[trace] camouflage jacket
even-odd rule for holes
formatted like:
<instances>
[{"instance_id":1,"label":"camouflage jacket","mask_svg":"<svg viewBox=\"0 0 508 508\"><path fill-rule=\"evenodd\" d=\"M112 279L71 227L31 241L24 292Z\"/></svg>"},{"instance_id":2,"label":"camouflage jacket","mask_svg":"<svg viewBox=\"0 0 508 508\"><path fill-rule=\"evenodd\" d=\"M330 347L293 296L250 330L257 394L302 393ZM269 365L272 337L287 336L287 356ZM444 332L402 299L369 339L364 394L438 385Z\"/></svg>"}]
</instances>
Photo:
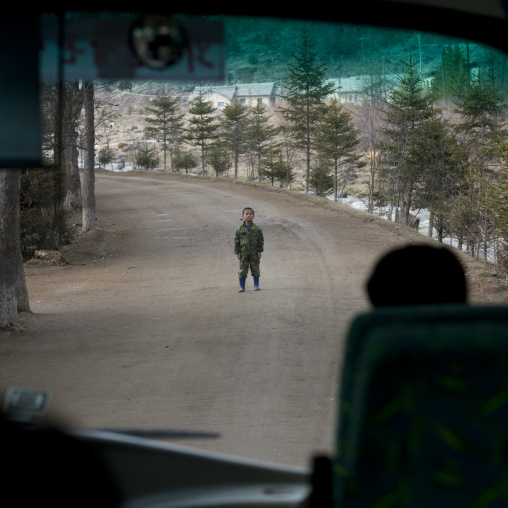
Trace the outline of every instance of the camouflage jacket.
<instances>
[{"instance_id":1,"label":"camouflage jacket","mask_svg":"<svg viewBox=\"0 0 508 508\"><path fill-rule=\"evenodd\" d=\"M244 221L236 230L234 241L234 254L257 252L263 252L264 244L264 240L262 230L254 222L248 229Z\"/></svg>"}]
</instances>

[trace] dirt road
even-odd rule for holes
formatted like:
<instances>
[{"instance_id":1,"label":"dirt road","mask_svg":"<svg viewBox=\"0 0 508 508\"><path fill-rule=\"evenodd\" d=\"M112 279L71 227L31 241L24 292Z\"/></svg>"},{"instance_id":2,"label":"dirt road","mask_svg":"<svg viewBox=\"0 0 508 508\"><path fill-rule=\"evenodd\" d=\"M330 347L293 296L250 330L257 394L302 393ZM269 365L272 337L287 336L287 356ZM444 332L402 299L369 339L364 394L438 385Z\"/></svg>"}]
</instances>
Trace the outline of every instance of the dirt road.
<instances>
[{"instance_id":1,"label":"dirt road","mask_svg":"<svg viewBox=\"0 0 508 508\"><path fill-rule=\"evenodd\" d=\"M368 307L362 286L376 258L388 249L407 240L398 233L291 197L244 186L169 175L97 174L97 231L86 234L63 253L72 262L67 266L26 265L26 274L33 314L22 316L25 333L2 333L0 387L19 386L53 390L52 418L74 426L158 428L220 432L220 439L181 441L178 443L229 454L306 467L315 452L332 450L337 373L340 366L343 334L353 314ZM256 212L255 222L264 230L266 250L261 262L261 291L255 293L249 276L246 293L237 294L237 260L232 248L233 235L243 206L252 206Z\"/></svg>"}]
</instances>

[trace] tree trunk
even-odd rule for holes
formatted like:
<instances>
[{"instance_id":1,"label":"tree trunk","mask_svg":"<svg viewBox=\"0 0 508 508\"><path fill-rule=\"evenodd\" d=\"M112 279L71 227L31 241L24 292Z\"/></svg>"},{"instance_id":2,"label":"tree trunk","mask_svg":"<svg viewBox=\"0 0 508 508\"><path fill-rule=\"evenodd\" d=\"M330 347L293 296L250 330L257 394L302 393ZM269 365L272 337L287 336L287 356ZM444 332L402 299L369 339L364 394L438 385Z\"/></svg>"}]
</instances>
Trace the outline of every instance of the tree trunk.
<instances>
[{"instance_id":1,"label":"tree trunk","mask_svg":"<svg viewBox=\"0 0 508 508\"><path fill-rule=\"evenodd\" d=\"M83 87L85 116L84 163L82 189L82 231L85 232L95 228L95 196L94 192L95 176L94 172L95 160L95 151L94 146L95 142L94 127L94 85L93 81L83 82Z\"/></svg>"},{"instance_id":2,"label":"tree trunk","mask_svg":"<svg viewBox=\"0 0 508 508\"><path fill-rule=\"evenodd\" d=\"M17 266L16 287L16 297L17 309L18 313L21 312L29 312L30 310L28 290L27 289L22 256L21 250L19 250ZM20 238L19 231L19 220L18 222L18 230L17 237Z\"/></svg>"},{"instance_id":3,"label":"tree trunk","mask_svg":"<svg viewBox=\"0 0 508 508\"><path fill-rule=\"evenodd\" d=\"M375 174L376 170L375 165L375 161L374 162L371 158L370 165L369 184L368 207L368 213L373 214L374 212L374 198L375 178Z\"/></svg>"},{"instance_id":4,"label":"tree trunk","mask_svg":"<svg viewBox=\"0 0 508 508\"><path fill-rule=\"evenodd\" d=\"M0 328L17 327L18 323L17 311L29 311L28 294L26 287L23 265L20 249L19 202L21 169L0 169L0 264L1 268L0 273Z\"/></svg>"},{"instance_id":5,"label":"tree trunk","mask_svg":"<svg viewBox=\"0 0 508 508\"><path fill-rule=\"evenodd\" d=\"M403 202L403 224L407 226L409 226L411 221L410 216L410 212L412 204L412 200L413 186L409 186L408 193L406 197L406 201Z\"/></svg>"},{"instance_id":6,"label":"tree trunk","mask_svg":"<svg viewBox=\"0 0 508 508\"><path fill-rule=\"evenodd\" d=\"M63 207L65 211L73 211L81 208L81 188L78 161L78 144L77 121L79 117L81 109L83 97L79 90L77 82L72 82L65 90L65 101L63 109L63 127L62 166L65 175L64 180L64 194Z\"/></svg>"},{"instance_id":7,"label":"tree trunk","mask_svg":"<svg viewBox=\"0 0 508 508\"><path fill-rule=\"evenodd\" d=\"M443 226L440 225L438 228L438 239L439 243L443 243L443 238L444 230Z\"/></svg>"},{"instance_id":8,"label":"tree trunk","mask_svg":"<svg viewBox=\"0 0 508 508\"><path fill-rule=\"evenodd\" d=\"M310 164L311 160L310 153L310 138L309 127L309 123L307 120L307 139L306 160L306 176L305 193L308 194L309 192L310 170Z\"/></svg>"},{"instance_id":9,"label":"tree trunk","mask_svg":"<svg viewBox=\"0 0 508 508\"><path fill-rule=\"evenodd\" d=\"M387 214L387 218L391 223L392 219L393 209L393 205L391 201L389 203Z\"/></svg>"},{"instance_id":10,"label":"tree trunk","mask_svg":"<svg viewBox=\"0 0 508 508\"><path fill-rule=\"evenodd\" d=\"M201 153L202 161L202 175L205 175L205 146L203 141L201 148L202 155Z\"/></svg>"},{"instance_id":11,"label":"tree trunk","mask_svg":"<svg viewBox=\"0 0 508 508\"><path fill-rule=\"evenodd\" d=\"M431 237L432 237L434 221L434 211L430 211L429 217L428 236Z\"/></svg>"},{"instance_id":12,"label":"tree trunk","mask_svg":"<svg viewBox=\"0 0 508 508\"><path fill-rule=\"evenodd\" d=\"M338 184L337 180L338 178L338 167L337 162L335 162L334 173L334 202L337 202L338 196L338 188L337 190Z\"/></svg>"}]
</instances>

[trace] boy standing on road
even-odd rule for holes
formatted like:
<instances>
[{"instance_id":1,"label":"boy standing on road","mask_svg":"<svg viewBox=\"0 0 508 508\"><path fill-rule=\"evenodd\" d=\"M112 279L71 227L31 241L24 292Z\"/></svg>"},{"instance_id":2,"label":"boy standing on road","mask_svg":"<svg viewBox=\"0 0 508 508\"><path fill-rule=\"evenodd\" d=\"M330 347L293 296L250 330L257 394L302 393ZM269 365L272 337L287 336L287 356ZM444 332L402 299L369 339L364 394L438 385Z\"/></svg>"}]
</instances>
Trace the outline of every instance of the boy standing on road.
<instances>
[{"instance_id":1,"label":"boy standing on road","mask_svg":"<svg viewBox=\"0 0 508 508\"><path fill-rule=\"evenodd\" d=\"M260 261L264 246L264 240L262 230L253 221L255 215L253 208L247 207L243 209L242 218L243 222L236 230L234 242L234 252L240 261L239 276L240 287L238 292L244 292L246 279L250 267L251 273L254 279L254 287L256 291L260 290L259 284L260 270Z\"/></svg>"}]
</instances>

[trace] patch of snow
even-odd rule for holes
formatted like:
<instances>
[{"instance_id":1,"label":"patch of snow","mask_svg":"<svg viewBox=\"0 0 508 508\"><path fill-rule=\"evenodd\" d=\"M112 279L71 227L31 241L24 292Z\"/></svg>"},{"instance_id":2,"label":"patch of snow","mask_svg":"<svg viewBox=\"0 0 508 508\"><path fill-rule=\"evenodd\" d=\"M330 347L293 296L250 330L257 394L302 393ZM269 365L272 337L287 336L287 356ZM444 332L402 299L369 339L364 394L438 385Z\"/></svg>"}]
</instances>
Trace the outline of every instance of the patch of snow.
<instances>
[{"instance_id":1,"label":"patch of snow","mask_svg":"<svg viewBox=\"0 0 508 508\"><path fill-rule=\"evenodd\" d=\"M429 224L429 211L425 209L418 209L420 210L411 209L410 213L420 220L418 231L422 235L427 236ZM366 198L357 198L350 196L349 197L337 200L341 203L358 210L367 212L368 206L367 207L368 201ZM374 207L374 214L387 220L387 208L380 208ZM442 243L457 248L458 248L458 241L449 237L445 237ZM495 261L494 252L492 248L489 248L487 255L488 261L493 262ZM437 239L437 235L434 229L433 232L433 238ZM333 200L333 196L328 196L328 199Z\"/></svg>"}]
</instances>

